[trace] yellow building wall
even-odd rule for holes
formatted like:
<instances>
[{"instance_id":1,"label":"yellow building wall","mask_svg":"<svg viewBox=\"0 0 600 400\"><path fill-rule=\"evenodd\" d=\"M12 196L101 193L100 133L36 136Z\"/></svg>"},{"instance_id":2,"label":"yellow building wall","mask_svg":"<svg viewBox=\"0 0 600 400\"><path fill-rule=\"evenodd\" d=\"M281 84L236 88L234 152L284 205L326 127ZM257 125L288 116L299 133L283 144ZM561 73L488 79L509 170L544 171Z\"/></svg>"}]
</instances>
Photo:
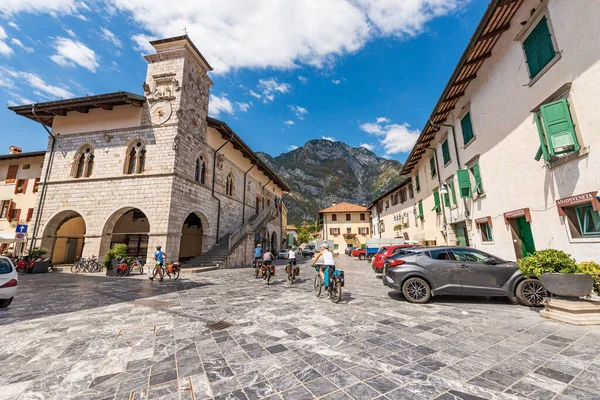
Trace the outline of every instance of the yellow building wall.
<instances>
[{"instance_id":1,"label":"yellow building wall","mask_svg":"<svg viewBox=\"0 0 600 400\"><path fill-rule=\"evenodd\" d=\"M371 237L370 211L364 211L364 212L338 213L324 213L324 222L321 233L321 237L325 240L333 240L334 244L334 250L341 252L349 245L356 247L361 247L362 244L366 244L366 240ZM348 228L350 229L351 233L355 235L353 238L349 239L344 238ZM359 228L368 228L368 234L365 235L359 234ZM332 228L339 228L339 235L335 236L330 233ZM346 214L350 214L351 218L351 221L346 221ZM332 215L337 214L337 221L332 221ZM360 220L360 214L365 214L365 221Z\"/></svg>"}]
</instances>

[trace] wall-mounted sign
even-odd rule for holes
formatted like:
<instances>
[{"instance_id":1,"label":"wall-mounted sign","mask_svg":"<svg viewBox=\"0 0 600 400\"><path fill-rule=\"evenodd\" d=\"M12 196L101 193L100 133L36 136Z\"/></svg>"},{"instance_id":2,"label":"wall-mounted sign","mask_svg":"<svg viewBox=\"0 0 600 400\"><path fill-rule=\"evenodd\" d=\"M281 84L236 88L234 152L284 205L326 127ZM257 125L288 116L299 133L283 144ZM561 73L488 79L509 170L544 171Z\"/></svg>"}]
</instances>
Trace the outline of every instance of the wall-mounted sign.
<instances>
[{"instance_id":1,"label":"wall-mounted sign","mask_svg":"<svg viewBox=\"0 0 600 400\"><path fill-rule=\"evenodd\" d=\"M559 215L562 216L566 216L564 209L564 207L568 207L583 204L591 203L593 210L600 211L600 202L597 197L597 191L594 191L557 200L556 202Z\"/></svg>"},{"instance_id":2,"label":"wall-mounted sign","mask_svg":"<svg viewBox=\"0 0 600 400\"><path fill-rule=\"evenodd\" d=\"M477 225L481 224L486 223L491 227L492 227L492 221L491 216L487 216L485 217L481 217L474 220L475 224Z\"/></svg>"},{"instance_id":3,"label":"wall-mounted sign","mask_svg":"<svg viewBox=\"0 0 600 400\"><path fill-rule=\"evenodd\" d=\"M517 218L522 217L524 216L527 222L531 222L531 218L530 209L528 208L521 208L523 209L519 209L507 212L503 214L504 216L505 224L508 225L509 223L508 219L513 219Z\"/></svg>"}]
</instances>

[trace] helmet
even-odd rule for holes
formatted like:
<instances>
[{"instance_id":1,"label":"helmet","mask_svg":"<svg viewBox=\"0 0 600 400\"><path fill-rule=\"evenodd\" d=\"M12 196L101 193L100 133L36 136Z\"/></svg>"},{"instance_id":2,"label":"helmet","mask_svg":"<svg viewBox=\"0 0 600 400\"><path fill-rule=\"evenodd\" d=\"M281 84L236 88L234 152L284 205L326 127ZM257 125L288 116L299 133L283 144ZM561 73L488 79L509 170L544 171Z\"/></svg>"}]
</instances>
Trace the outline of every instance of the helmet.
<instances>
[{"instance_id":1,"label":"helmet","mask_svg":"<svg viewBox=\"0 0 600 400\"><path fill-rule=\"evenodd\" d=\"M326 249L330 248L329 247L328 243L324 243L320 246L323 248Z\"/></svg>"},{"instance_id":2,"label":"helmet","mask_svg":"<svg viewBox=\"0 0 600 400\"><path fill-rule=\"evenodd\" d=\"M161 246L159 245L157 246L156 247L157 250L161 250Z\"/></svg>"},{"instance_id":3,"label":"helmet","mask_svg":"<svg viewBox=\"0 0 600 400\"><path fill-rule=\"evenodd\" d=\"M295 250L297 249L297 246L293 246L292 249Z\"/></svg>"},{"instance_id":4,"label":"helmet","mask_svg":"<svg viewBox=\"0 0 600 400\"><path fill-rule=\"evenodd\" d=\"M259 249L261 246L260 242L257 246Z\"/></svg>"}]
</instances>

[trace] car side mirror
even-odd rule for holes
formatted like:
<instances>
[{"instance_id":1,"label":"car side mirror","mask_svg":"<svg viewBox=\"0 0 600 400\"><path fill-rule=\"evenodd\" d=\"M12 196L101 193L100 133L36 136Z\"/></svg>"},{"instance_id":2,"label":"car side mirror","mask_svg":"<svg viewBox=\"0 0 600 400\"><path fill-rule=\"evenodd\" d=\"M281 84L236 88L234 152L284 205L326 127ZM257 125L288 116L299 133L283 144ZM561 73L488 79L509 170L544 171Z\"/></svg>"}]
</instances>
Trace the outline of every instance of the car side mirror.
<instances>
[{"instance_id":1,"label":"car side mirror","mask_svg":"<svg viewBox=\"0 0 600 400\"><path fill-rule=\"evenodd\" d=\"M484 262L485 264L494 265L498 262L497 261L494 257L486 257L484 260Z\"/></svg>"}]
</instances>

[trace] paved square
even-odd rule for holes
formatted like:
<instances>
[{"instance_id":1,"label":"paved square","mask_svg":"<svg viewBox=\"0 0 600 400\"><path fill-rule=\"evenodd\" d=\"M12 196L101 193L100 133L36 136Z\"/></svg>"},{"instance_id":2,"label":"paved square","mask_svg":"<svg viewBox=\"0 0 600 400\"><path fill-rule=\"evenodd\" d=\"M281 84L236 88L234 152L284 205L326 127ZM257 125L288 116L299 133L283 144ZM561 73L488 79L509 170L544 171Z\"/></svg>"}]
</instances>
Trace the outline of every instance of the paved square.
<instances>
[{"instance_id":1,"label":"paved square","mask_svg":"<svg viewBox=\"0 0 600 400\"><path fill-rule=\"evenodd\" d=\"M315 272L302 262L300 280L292 286L284 282L283 267L270 287L252 277L250 269L236 269L184 275L178 282L150 282L145 275L120 278L62 273L22 276L17 297L9 308L0 310L0 366L0 399L312 399L520 399L600 399L600 327L575 327L542 319L536 310L510 304L506 299L439 297L424 305L412 305L385 287L367 263L341 256L338 264L347 277L341 304L334 304L324 297L316 298L311 290ZM223 320L233 325L219 331L207 326Z\"/></svg>"}]
</instances>

